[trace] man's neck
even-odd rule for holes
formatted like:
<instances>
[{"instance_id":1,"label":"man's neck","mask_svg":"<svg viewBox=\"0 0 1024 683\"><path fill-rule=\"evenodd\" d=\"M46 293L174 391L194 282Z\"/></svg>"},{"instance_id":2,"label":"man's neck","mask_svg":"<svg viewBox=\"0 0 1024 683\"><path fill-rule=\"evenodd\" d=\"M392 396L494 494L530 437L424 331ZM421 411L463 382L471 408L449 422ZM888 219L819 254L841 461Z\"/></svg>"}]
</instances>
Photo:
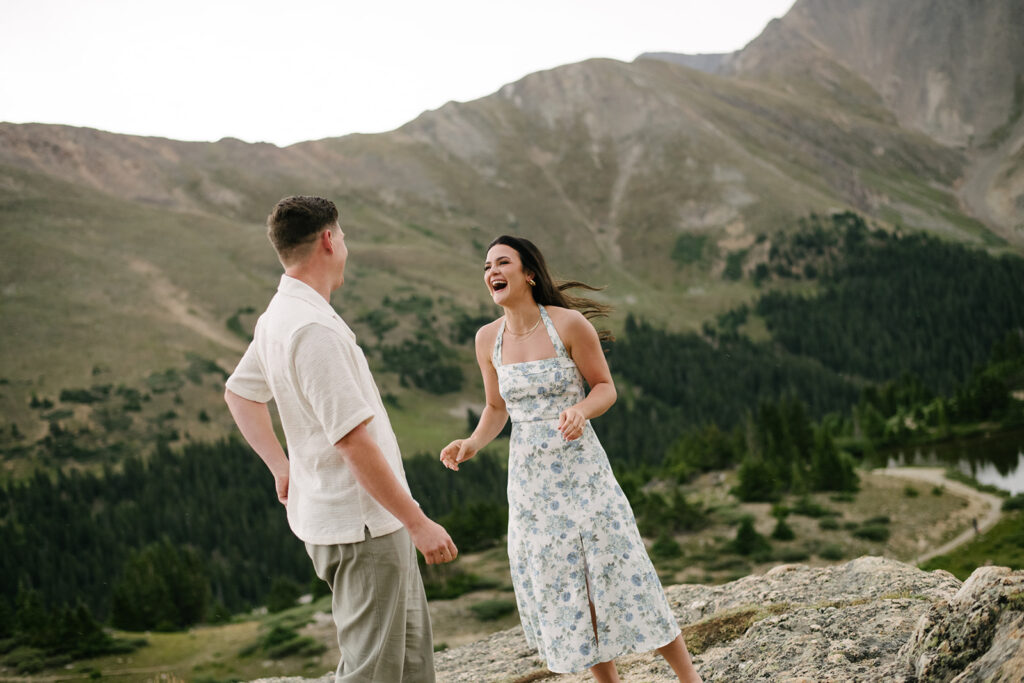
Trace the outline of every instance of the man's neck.
<instances>
[{"instance_id":1,"label":"man's neck","mask_svg":"<svg viewBox=\"0 0 1024 683\"><path fill-rule=\"evenodd\" d=\"M319 273L314 269L308 268L299 265L285 268L285 274L306 284L312 288L318 293L329 303L332 290L332 283L329 274Z\"/></svg>"}]
</instances>

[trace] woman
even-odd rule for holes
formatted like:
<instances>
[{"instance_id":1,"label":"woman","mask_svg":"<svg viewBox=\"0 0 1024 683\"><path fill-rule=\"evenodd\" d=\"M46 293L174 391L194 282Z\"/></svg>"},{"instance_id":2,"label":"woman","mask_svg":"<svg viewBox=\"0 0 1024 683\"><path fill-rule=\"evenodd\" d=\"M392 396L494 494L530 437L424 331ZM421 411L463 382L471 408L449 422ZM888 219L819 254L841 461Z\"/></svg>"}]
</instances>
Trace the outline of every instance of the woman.
<instances>
[{"instance_id":1,"label":"woman","mask_svg":"<svg viewBox=\"0 0 1024 683\"><path fill-rule=\"evenodd\" d=\"M638 531L628 501L615 480L604 451L588 421L606 412L617 396L597 332L586 317L606 313L608 308L588 299L567 296L562 290L571 287L593 288L578 282L555 284L538 249L528 240L502 235L488 246L483 277L494 302L503 308L504 316L478 330L475 350L485 385L486 406L471 437L453 441L441 451L441 462L454 471L497 436L510 415L513 421L508 468L509 525L508 548L513 583L526 639L544 656L552 672L567 673L589 668L598 682L619 681L613 658L626 653L658 649L682 681L700 681ZM585 395L584 379L592 390Z\"/></svg>"}]
</instances>

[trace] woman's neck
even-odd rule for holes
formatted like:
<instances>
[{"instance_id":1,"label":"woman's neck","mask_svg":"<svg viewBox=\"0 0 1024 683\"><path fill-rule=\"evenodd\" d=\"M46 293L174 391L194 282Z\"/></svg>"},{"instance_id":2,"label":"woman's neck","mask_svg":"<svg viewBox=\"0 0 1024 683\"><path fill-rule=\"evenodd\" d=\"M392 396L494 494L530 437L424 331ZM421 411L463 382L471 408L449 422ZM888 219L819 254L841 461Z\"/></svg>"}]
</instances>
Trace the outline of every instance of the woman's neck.
<instances>
[{"instance_id":1,"label":"woman's neck","mask_svg":"<svg viewBox=\"0 0 1024 683\"><path fill-rule=\"evenodd\" d=\"M514 333L521 333L527 330L538 321L540 314L538 304L531 298L503 306L506 321L505 326L506 330L510 330Z\"/></svg>"}]
</instances>

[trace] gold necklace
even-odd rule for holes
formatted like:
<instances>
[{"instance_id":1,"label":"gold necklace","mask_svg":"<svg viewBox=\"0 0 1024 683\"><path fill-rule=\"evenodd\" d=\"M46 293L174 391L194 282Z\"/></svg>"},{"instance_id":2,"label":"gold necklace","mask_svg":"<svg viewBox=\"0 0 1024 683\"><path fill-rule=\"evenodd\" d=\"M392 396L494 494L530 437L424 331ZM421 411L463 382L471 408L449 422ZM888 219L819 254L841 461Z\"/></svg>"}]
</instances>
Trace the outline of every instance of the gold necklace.
<instances>
[{"instance_id":1,"label":"gold necklace","mask_svg":"<svg viewBox=\"0 0 1024 683\"><path fill-rule=\"evenodd\" d=\"M528 336L537 329L542 319L542 317L538 314L538 319L530 329L525 332L519 333L514 332L508 328L506 323L506 332L515 337L524 337Z\"/></svg>"}]
</instances>

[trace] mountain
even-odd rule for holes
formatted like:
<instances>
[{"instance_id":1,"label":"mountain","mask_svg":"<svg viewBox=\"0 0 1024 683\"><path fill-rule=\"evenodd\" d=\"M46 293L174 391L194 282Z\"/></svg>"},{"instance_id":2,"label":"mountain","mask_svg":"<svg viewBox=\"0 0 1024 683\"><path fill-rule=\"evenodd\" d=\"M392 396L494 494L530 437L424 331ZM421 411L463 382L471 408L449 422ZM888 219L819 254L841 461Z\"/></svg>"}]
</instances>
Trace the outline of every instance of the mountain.
<instances>
[{"instance_id":1,"label":"mountain","mask_svg":"<svg viewBox=\"0 0 1024 683\"><path fill-rule=\"evenodd\" d=\"M317 140L282 148L227 139L214 143L181 142L61 126L0 124L0 346L0 429L41 439L54 424L87 431L98 418L89 402L60 401L61 392L95 386L114 392L140 386L152 400L152 416L195 438L218 436L228 427L216 373L191 381L167 379L190 368L233 367L254 317L272 294L280 269L264 236L263 218L278 197L298 193L327 195L338 202L352 251L350 278L335 302L365 342L396 345L422 331L443 341L470 378L477 376L468 343L457 331L458 322L496 314L484 295L479 269L487 241L504 232L530 236L542 246L556 272L606 286L609 302L675 329L699 329L703 321L753 295L752 285L721 278L728 257L739 258L748 272L769 253L773 236L809 213L853 209L885 228L904 226L995 249L1020 249L1024 236L1020 220L1024 189L1019 45L1012 40L1021 2L937 3L926 21L909 21L886 3L801 0L744 50L728 59L727 73L710 73L652 58L625 63L600 58L535 73L474 102L446 104L389 133ZM401 398L395 418L415 447L428 447L464 424L465 403L481 399L472 379L462 394L440 401L388 372L379 373L385 392ZM48 414L30 406L32 395L56 403ZM899 3L920 20L924 2ZM695 235L704 245L696 257L685 252ZM934 95L933 109L911 106ZM948 85L928 91L928 78ZM893 77L905 87L886 90Z\"/></svg>"},{"instance_id":2,"label":"mountain","mask_svg":"<svg viewBox=\"0 0 1024 683\"><path fill-rule=\"evenodd\" d=\"M1015 85L1024 81L1024 2L1020 0L998 0L990 2L958 2L954 0L911 0L895 3L884 0L801 0L781 19L774 21L730 63L732 73L761 77L773 74L791 77L805 72L810 55L835 60L867 81L906 128L918 129L944 144L962 146L982 144L1014 114ZM798 55L802 64L791 60Z\"/></svg>"},{"instance_id":3,"label":"mountain","mask_svg":"<svg viewBox=\"0 0 1024 683\"><path fill-rule=\"evenodd\" d=\"M772 21L759 36L739 52L715 57L714 72L810 93L821 91L833 102L879 100L884 109L894 115L903 129L920 131L946 147L966 150L968 162L963 177L956 185L959 199L968 212L1018 246L1024 238L1024 62L1024 0L1002 0L980 3L922 0L895 3L884 0L799 0L784 17ZM653 54L646 56L700 67L694 56Z\"/></svg>"}]
</instances>

